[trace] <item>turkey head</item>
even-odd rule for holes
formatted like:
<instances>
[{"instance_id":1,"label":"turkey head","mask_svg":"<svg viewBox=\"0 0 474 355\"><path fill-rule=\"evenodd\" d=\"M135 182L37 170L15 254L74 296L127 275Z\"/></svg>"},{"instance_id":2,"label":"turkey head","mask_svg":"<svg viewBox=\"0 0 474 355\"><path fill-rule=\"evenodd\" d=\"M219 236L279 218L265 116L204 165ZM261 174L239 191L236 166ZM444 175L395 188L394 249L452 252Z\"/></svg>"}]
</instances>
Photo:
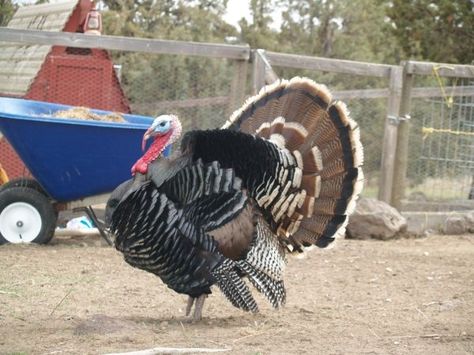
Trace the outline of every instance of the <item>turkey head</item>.
<instances>
[{"instance_id":1,"label":"turkey head","mask_svg":"<svg viewBox=\"0 0 474 355\"><path fill-rule=\"evenodd\" d=\"M175 142L181 136L182 127L178 118L174 115L161 115L156 118L144 134L142 142L142 150L145 150L146 142L149 139L153 137L154 141L146 152L133 166L131 171L134 176L137 172L144 175L147 173L149 164L159 157L166 147Z\"/></svg>"}]
</instances>

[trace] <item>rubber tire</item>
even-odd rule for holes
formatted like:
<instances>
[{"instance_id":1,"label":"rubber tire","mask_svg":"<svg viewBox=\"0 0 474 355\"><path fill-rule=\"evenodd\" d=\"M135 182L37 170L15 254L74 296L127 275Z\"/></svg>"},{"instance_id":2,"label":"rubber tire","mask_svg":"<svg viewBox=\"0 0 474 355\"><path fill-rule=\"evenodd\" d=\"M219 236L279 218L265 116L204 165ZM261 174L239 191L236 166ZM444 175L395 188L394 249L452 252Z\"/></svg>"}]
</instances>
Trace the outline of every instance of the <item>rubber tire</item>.
<instances>
[{"instance_id":1,"label":"rubber tire","mask_svg":"<svg viewBox=\"0 0 474 355\"><path fill-rule=\"evenodd\" d=\"M44 189L42 187L36 180L29 178L16 178L9 181L4 184L0 185L0 192L10 188L13 187L25 187L33 189L45 195L46 196L48 195Z\"/></svg>"},{"instance_id":2,"label":"rubber tire","mask_svg":"<svg viewBox=\"0 0 474 355\"><path fill-rule=\"evenodd\" d=\"M0 190L0 215L4 209L12 203L21 202L28 204L34 208L40 215L42 224L40 231L36 237L31 241L32 243L45 244L51 240L54 234L57 220L57 215L49 199L42 193L32 188L15 186L11 186L8 188ZM0 245L9 243L9 241L0 233Z\"/></svg>"}]
</instances>

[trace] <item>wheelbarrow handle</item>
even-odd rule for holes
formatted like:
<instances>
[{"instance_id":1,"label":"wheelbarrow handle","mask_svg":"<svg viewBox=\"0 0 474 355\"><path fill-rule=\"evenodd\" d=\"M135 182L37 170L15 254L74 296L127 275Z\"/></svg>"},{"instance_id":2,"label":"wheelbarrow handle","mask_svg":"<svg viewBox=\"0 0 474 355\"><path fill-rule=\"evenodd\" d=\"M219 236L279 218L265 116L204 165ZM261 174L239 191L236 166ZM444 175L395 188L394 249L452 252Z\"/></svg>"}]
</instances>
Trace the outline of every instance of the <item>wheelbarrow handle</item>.
<instances>
[{"instance_id":1,"label":"wheelbarrow handle","mask_svg":"<svg viewBox=\"0 0 474 355\"><path fill-rule=\"evenodd\" d=\"M87 215L92 221L102 237L110 246L113 246L113 242L110 237L105 224L97 218L97 216L94 211L92 207L93 206L87 206L83 207L79 207L74 209L74 211L84 211Z\"/></svg>"}]
</instances>

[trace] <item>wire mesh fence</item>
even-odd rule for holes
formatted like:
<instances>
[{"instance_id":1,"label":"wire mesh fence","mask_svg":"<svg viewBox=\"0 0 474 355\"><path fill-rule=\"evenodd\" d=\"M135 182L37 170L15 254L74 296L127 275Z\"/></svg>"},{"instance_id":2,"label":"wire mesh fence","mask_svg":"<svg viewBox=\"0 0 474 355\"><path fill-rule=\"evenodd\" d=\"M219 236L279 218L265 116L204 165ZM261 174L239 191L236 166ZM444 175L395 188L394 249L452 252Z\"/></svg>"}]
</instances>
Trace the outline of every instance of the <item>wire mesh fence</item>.
<instances>
[{"instance_id":1,"label":"wire mesh fence","mask_svg":"<svg viewBox=\"0 0 474 355\"><path fill-rule=\"evenodd\" d=\"M365 181L364 184L363 196L377 198L379 192L382 164L382 149L384 142L384 131L386 112L386 108L387 98L375 98L373 99L349 99L345 101L351 113L351 117L359 124L361 132L361 139L364 149L364 164L363 168Z\"/></svg>"},{"instance_id":2,"label":"wire mesh fence","mask_svg":"<svg viewBox=\"0 0 474 355\"><path fill-rule=\"evenodd\" d=\"M235 61L223 59L178 56L174 55L158 55L139 53L126 53L112 52L112 59L121 66L121 83L122 89L129 102L131 111L137 114L153 116L168 113L176 114L182 121L184 130L217 128L223 124L231 112L237 108L237 91L242 91L235 82L234 78L240 70L239 66Z\"/></svg>"},{"instance_id":3,"label":"wire mesh fence","mask_svg":"<svg viewBox=\"0 0 474 355\"><path fill-rule=\"evenodd\" d=\"M440 85L439 94L425 97L413 97L411 107L410 147L408 161L406 200L407 207L412 209L414 204L427 202L437 206L449 209L463 208L472 208L473 204L468 202L473 198L471 191L473 186L474 166L474 96L466 91L473 87L473 80L458 78L452 78L440 81L429 77L419 79L421 85Z\"/></svg>"},{"instance_id":4,"label":"wire mesh fence","mask_svg":"<svg viewBox=\"0 0 474 355\"><path fill-rule=\"evenodd\" d=\"M5 76L5 80L0 80L0 96L11 96L124 113L154 116L166 113L176 113L182 121L185 130L217 128L258 88L255 78L256 62L224 46L221 53L212 46L215 55L195 54L196 46L187 42L175 44L172 51L164 53L157 43L150 41L149 47L155 45L155 50L132 50L125 46L142 46L142 42L132 39L118 49L113 37L107 35L101 48L86 48L84 44L89 38L81 38L82 48L76 48L69 36L60 37L55 35L50 46L9 42L3 43L0 58L0 76ZM403 196L405 209L413 202L447 203L451 206L466 205L474 195L474 74L447 78L425 73L416 76L416 86L413 90L411 100L407 179ZM299 56L300 63L290 63L294 56L282 55L279 60L288 64L272 65L277 77L288 79L295 76L305 76L326 85L336 98L345 101L353 119L361 126L361 138L364 148L365 196L378 197L387 176L384 154L395 155L396 146L388 146L386 136L391 109L401 103L394 100L393 72L402 67L316 58L310 64L308 57ZM28 174L26 168L10 163L19 161L5 144L5 139L0 139L0 163L11 174ZM330 70L310 69L321 64ZM72 45L53 45L54 41L61 41ZM237 48L237 52L248 51L246 47ZM47 44L49 34L40 40ZM277 58L275 52L268 58Z\"/></svg>"}]
</instances>

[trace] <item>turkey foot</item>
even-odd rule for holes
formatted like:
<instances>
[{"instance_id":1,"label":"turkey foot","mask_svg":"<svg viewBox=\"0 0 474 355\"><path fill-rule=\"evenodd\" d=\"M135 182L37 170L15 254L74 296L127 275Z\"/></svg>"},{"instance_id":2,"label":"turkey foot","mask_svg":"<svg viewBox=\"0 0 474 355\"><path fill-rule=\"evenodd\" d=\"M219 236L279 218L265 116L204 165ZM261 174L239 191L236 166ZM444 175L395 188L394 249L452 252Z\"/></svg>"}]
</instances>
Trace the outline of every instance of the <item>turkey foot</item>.
<instances>
[{"instance_id":1,"label":"turkey foot","mask_svg":"<svg viewBox=\"0 0 474 355\"><path fill-rule=\"evenodd\" d=\"M204 302L207 297L207 293L195 298L190 296L189 297L187 302L186 311L186 315L190 321L198 321L202 319L202 311ZM192 317L190 317L190 315L193 304L194 304L194 312Z\"/></svg>"}]
</instances>

